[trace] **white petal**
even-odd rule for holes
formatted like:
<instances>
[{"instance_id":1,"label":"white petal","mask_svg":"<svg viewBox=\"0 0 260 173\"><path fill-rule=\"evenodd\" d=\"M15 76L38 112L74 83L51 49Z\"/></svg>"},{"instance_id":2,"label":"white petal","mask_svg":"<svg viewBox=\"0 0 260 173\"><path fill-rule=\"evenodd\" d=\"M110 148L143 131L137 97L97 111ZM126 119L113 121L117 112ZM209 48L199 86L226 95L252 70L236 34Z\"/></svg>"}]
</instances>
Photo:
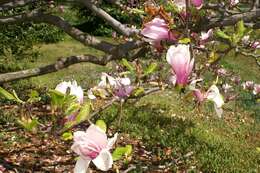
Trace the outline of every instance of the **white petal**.
<instances>
[{"instance_id":1,"label":"white petal","mask_svg":"<svg viewBox=\"0 0 260 173\"><path fill-rule=\"evenodd\" d=\"M74 173L86 173L89 166L89 164L91 160L88 160L81 157L80 156L76 163L74 170Z\"/></svg>"},{"instance_id":2,"label":"white petal","mask_svg":"<svg viewBox=\"0 0 260 173\"><path fill-rule=\"evenodd\" d=\"M218 117L221 118L223 113L223 109L220 107L219 109L215 103L214 106L214 107Z\"/></svg>"},{"instance_id":3,"label":"white petal","mask_svg":"<svg viewBox=\"0 0 260 173\"><path fill-rule=\"evenodd\" d=\"M131 84L131 82L129 78L120 78L119 80L122 85L126 86Z\"/></svg>"},{"instance_id":4,"label":"white petal","mask_svg":"<svg viewBox=\"0 0 260 173\"><path fill-rule=\"evenodd\" d=\"M93 160L92 160L94 164L95 164L97 168L103 171L107 171L111 168L112 168L113 161L111 153L107 150L102 150L98 156Z\"/></svg>"},{"instance_id":5,"label":"white petal","mask_svg":"<svg viewBox=\"0 0 260 173\"><path fill-rule=\"evenodd\" d=\"M118 134L117 132L114 136L114 137L108 139L108 142L107 149L111 149L115 143L117 139L118 135Z\"/></svg>"},{"instance_id":6,"label":"white petal","mask_svg":"<svg viewBox=\"0 0 260 173\"><path fill-rule=\"evenodd\" d=\"M93 94L92 89L89 89L87 93L89 99L93 100L96 99L96 96Z\"/></svg>"}]
</instances>

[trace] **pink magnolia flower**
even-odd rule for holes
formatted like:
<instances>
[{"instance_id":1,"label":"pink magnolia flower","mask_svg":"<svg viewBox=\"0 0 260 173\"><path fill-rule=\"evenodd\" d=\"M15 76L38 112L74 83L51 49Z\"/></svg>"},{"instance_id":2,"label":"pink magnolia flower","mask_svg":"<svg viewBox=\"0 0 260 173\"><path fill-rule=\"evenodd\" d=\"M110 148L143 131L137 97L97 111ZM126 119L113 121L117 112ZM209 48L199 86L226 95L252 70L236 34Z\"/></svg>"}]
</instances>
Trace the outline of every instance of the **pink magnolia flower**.
<instances>
[{"instance_id":1,"label":"pink magnolia flower","mask_svg":"<svg viewBox=\"0 0 260 173\"><path fill-rule=\"evenodd\" d=\"M255 84L254 86L253 93L254 95L258 95L260 92L260 84Z\"/></svg>"},{"instance_id":2,"label":"pink magnolia flower","mask_svg":"<svg viewBox=\"0 0 260 173\"><path fill-rule=\"evenodd\" d=\"M62 5L61 4L58 8L59 12L63 13L64 11L64 6Z\"/></svg>"},{"instance_id":3,"label":"pink magnolia flower","mask_svg":"<svg viewBox=\"0 0 260 173\"><path fill-rule=\"evenodd\" d=\"M201 9L203 5L203 0L191 0L191 2L197 9Z\"/></svg>"},{"instance_id":4,"label":"pink magnolia flower","mask_svg":"<svg viewBox=\"0 0 260 173\"><path fill-rule=\"evenodd\" d=\"M214 107L217 114L221 119L223 112L222 106L224 105L224 101L223 97L220 93L219 90L216 85L212 85L207 91L206 93L202 92L198 89L193 89L193 95L195 96L199 103L200 103L206 100L206 99L213 102L214 103Z\"/></svg>"},{"instance_id":5,"label":"pink magnolia flower","mask_svg":"<svg viewBox=\"0 0 260 173\"><path fill-rule=\"evenodd\" d=\"M239 0L230 0L230 6L234 6L238 4L239 2Z\"/></svg>"},{"instance_id":6,"label":"pink magnolia flower","mask_svg":"<svg viewBox=\"0 0 260 173\"><path fill-rule=\"evenodd\" d=\"M186 6L186 0L175 0L174 3L180 11L181 11L185 10ZM195 6L197 9L201 9L203 5L203 0L190 0L191 4Z\"/></svg>"},{"instance_id":7,"label":"pink magnolia flower","mask_svg":"<svg viewBox=\"0 0 260 173\"><path fill-rule=\"evenodd\" d=\"M227 70L223 68L221 68L217 70L217 74L220 76L226 76L227 74Z\"/></svg>"},{"instance_id":8,"label":"pink magnolia flower","mask_svg":"<svg viewBox=\"0 0 260 173\"><path fill-rule=\"evenodd\" d=\"M176 83L181 86L184 87L188 82L189 75L191 74L194 64L194 59L191 59L189 45L180 44L176 47L177 46L170 46L170 47L167 52L166 56L167 62L171 65L172 69L172 71L176 76Z\"/></svg>"},{"instance_id":9,"label":"pink magnolia flower","mask_svg":"<svg viewBox=\"0 0 260 173\"><path fill-rule=\"evenodd\" d=\"M78 131L74 133L74 137L73 138L74 142L71 148L75 153L79 155L79 159L77 160L76 165L74 169L74 173L85 173L87 170L91 161L94 163L97 168L103 171L107 171L112 167L113 161L111 153L109 151L112 147L116 141L117 137L116 133L113 138L108 139L106 133L101 129L97 126L92 124L87 130L86 132L82 131Z\"/></svg>"},{"instance_id":10,"label":"pink magnolia flower","mask_svg":"<svg viewBox=\"0 0 260 173\"><path fill-rule=\"evenodd\" d=\"M241 40L244 45L249 45L250 41L250 36L249 35L245 35L242 39L243 40Z\"/></svg>"},{"instance_id":11,"label":"pink magnolia flower","mask_svg":"<svg viewBox=\"0 0 260 173\"><path fill-rule=\"evenodd\" d=\"M243 82L242 85L243 89L252 90L254 89L254 82L252 81L245 81L247 82Z\"/></svg>"},{"instance_id":12,"label":"pink magnolia flower","mask_svg":"<svg viewBox=\"0 0 260 173\"><path fill-rule=\"evenodd\" d=\"M158 17L156 17L151 21L145 24L144 27L141 32L142 35L150 39L150 43L159 51L163 49L162 44L161 46L161 41L167 41L176 40L175 36L173 34L170 30L168 25L165 21L165 20Z\"/></svg>"},{"instance_id":13,"label":"pink magnolia flower","mask_svg":"<svg viewBox=\"0 0 260 173\"><path fill-rule=\"evenodd\" d=\"M96 98L93 92L97 91L99 93L104 93L102 94L106 96L110 94L109 93L108 89L112 90L114 95L122 99L123 99L129 96L133 90L134 89L132 85L131 87L131 82L129 78L115 78L111 76L106 73L102 73L101 77L101 81L99 82L98 86L93 88L88 91L88 97L91 99L96 99Z\"/></svg>"},{"instance_id":14,"label":"pink magnolia flower","mask_svg":"<svg viewBox=\"0 0 260 173\"><path fill-rule=\"evenodd\" d=\"M231 79L231 81L235 83L236 85L240 84L241 80L242 79L238 76L233 76Z\"/></svg>"},{"instance_id":15,"label":"pink magnolia flower","mask_svg":"<svg viewBox=\"0 0 260 173\"><path fill-rule=\"evenodd\" d=\"M227 83L226 83L222 85L222 88L224 91L226 93L233 88L232 86Z\"/></svg>"},{"instance_id":16,"label":"pink magnolia flower","mask_svg":"<svg viewBox=\"0 0 260 173\"><path fill-rule=\"evenodd\" d=\"M206 44L213 35L213 29L210 29L206 32L201 32L200 40L199 41L200 47L204 48L205 46L205 42Z\"/></svg>"},{"instance_id":17,"label":"pink magnolia flower","mask_svg":"<svg viewBox=\"0 0 260 173\"><path fill-rule=\"evenodd\" d=\"M79 103L83 103L83 99L84 95L83 90L81 87L82 86L78 86L76 81L71 81L73 82L69 81L69 82L64 81L62 82L56 86L55 90L60 92L64 94L66 94L67 90L70 89L70 95L72 95L76 96L77 99Z\"/></svg>"},{"instance_id":18,"label":"pink magnolia flower","mask_svg":"<svg viewBox=\"0 0 260 173\"><path fill-rule=\"evenodd\" d=\"M251 48L255 49L259 49L260 47L260 42L259 41L255 41L251 44Z\"/></svg>"}]
</instances>

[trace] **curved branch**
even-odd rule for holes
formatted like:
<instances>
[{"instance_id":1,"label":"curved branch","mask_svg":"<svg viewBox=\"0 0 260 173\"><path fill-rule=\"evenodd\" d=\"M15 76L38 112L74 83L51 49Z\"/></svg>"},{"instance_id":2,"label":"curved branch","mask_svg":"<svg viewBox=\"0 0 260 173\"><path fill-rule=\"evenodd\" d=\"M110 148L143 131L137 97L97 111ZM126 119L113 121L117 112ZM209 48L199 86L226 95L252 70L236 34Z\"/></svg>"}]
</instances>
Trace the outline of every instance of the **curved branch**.
<instances>
[{"instance_id":1,"label":"curved branch","mask_svg":"<svg viewBox=\"0 0 260 173\"><path fill-rule=\"evenodd\" d=\"M103 41L100 40L95 37L85 33L78 29L70 25L70 24L60 17L48 14L45 14L40 11L33 11L31 12L13 16L1 17L0 18L0 24L15 24L23 22L30 22L47 23L56 26L64 31L72 37L85 45L92 47L107 53L111 53L116 47L116 46L107 42Z\"/></svg>"},{"instance_id":2,"label":"curved branch","mask_svg":"<svg viewBox=\"0 0 260 173\"><path fill-rule=\"evenodd\" d=\"M97 56L89 55L81 55L79 56L71 56L66 58L62 58L58 59L55 63L41 67L37 67L32 69L23 70L15 72L0 74L0 84L3 83L12 81L20 79L24 79L27 78L46 74L55 72L68 67L75 64L85 62L87 62L99 65L105 65L109 62L113 60L119 60L125 57L123 56L108 55L100 58L95 57ZM120 45L122 49L121 51L117 53L117 55L124 54L127 52L136 48L135 46L141 46L138 44L131 44L131 46L124 44L125 45ZM142 49L137 50L130 55L129 54L126 59L131 60L143 55L144 54L146 49L144 48L140 48Z\"/></svg>"},{"instance_id":3,"label":"curved branch","mask_svg":"<svg viewBox=\"0 0 260 173\"><path fill-rule=\"evenodd\" d=\"M0 83L9 82L14 80L27 78L35 76L42 75L49 73L55 72L59 70L63 69L69 66L77 63L86 62L91 62L97 64L104 65L107 63L106 59L98 59L97 57L90 55L82 55L80 56L73 56L65 58L58 59L54 64L51 64L46 66L33 68L34 69L20 70L22 71L12 72L8 73L0 74Z\"/></svg>"},{"instance_id":4,"label":"curved branch","mask_svg":"<svg viewBox=\"0 0 260 173\"><path fill-rule=\"evenodd\" d=\"M2 2L0 5L0 11L7 10L18 7L21 7L27 5L29 3L37 1L35 0L9 0L11 1Z\"/></svg>"},{"instance_id":5,"label":"curved branch","mask_svg":"<svg viewBox=\"0 0 260 173\"><path fill-rule=\"evenodd\" d=\"M88 0L79 0L79 2L83 3L86 7L90 9L91 11L104 20L116 30L126 36L130 36L135 35L139 33L139 30L130 28L121 23L115 19L103 10L104 9L99 8L95 5L94 5L92 1Z\"/></svg>"},{"instance_id":6,"label":"curved branch","mask_svg":"<svg viewBox=\"0 0 260 173\"><path fill-rule=\"evenodd\" d=\"M252 11L239 14L233 15L229 17L223 18L225 19L215 18L211 19L208 23L206 21L206 25L202 26L202 28L208 29L216 27L220 27L234 25L239 21L242 20L245 22L250 22L257 19L259 16L260 18L260 9L257 9Z\"/></svg>"}]
</instances>

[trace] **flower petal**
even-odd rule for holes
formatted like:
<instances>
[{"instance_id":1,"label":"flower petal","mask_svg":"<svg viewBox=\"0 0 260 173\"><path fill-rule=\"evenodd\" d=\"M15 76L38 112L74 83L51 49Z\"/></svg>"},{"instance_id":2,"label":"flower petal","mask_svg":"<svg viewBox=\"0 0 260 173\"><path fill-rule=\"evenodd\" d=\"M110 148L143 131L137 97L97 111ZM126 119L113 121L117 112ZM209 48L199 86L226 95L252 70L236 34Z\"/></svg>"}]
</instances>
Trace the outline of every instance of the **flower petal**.
<instances>
[{"instance_id":1,"label":"flower petal","mask_svg":"<svg viewBox=\"0 0 260 173\"><path fill-rule=\"evenodd\" d=\"M216 113L219 118L221 118L223 113L223 109L220 107L219 109L215 103L214 106Z\"/></svg>"},{"instance_id":2,"label":"flower petal","mask_svg":"<svg viewBox=\"0 0 260 173\"><path fill-rule=\"evenodd\" d=\"M92 160L94 164L95 164L97 168L103 171L107 171L112 167L113 161L111 153L107 150L102 150L98 156L93 160Z\"/></svg>"},{"instance_id":3,"label":"flower petal","mask_svg":"<svg viewBox=\"0 0 260 173\"><path fill-rule=\"evenodd\" d=\"M117 139L118 135L118 133L114 134L114 137L108 139L107 149L111 149L115 143Z\"/></svg>"},{"instance_id":4,"label":"flower petal","mask_svg":"<svg viewBox=\"0 0 260 173\"><path fill-rule=\"evenodd\" d=\"M74 173L86 173L89 166L89 164L91 160L88 160L81 157L80 156L76 163L74 170Z\"/></svg>"}]
</instances>

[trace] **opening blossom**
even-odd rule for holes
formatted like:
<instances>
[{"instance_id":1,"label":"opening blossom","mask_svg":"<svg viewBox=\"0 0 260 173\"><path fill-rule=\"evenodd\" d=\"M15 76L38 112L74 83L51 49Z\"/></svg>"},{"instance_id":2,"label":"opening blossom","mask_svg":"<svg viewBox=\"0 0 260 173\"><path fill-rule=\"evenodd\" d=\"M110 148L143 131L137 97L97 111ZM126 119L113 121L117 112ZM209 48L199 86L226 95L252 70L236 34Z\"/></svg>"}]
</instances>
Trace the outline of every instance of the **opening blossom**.
<instances>
[{"instance_id":1,"label":"opening blossom","mask_svg":"<svg viewBox=\"0 0 260 173\"><path fill-rule=\"evenodd\" d=\"M175 0L174 3L180 11L185 10L186 6L186 0ZM195 6L197 9L201 9L203 5L203 0L190 0L191 4Z\"/></svg>"},{"instance_id":2,"label":"opening blossom","mask_svg":"<svg viewBox=\"0 0 260 173\"><path fill-rule=\"evenodd\" d=\"M206 32L201 32L200 40L199 41L200 47L204 48L205 46L205 42L206 44L213 35L213 29L210 29Z\"/></svg>"},{"instance_id":3,"label":"opening blossom","mask_svg":"<svg viewBox=\"0 0 260 173\"><path fill-rule=\"evenodd\" d=\"M239 2L239 0L230 0L230 5L233 6L237 5Z\"/></svg>"},{"instance_id":4,"label":"opening blossom","mask_svg":"<svg viewBox=\"0 0 260 173\"><path fill-rule=\"evenodd\" d=\"M78 86L76 81L75 80L71 82L71 81L68 82L64 81L60 83L56 86L55 90L60 92L64 94L66 94L66 93L69 88L70 92L70 93L68 94L76 96L77 99L79 103L83 103L83 99L84 95L83 88L82 90L81 86Z\"/></svg>"},{"instance_id":5,"label":"opening blossom","mask_svg":"<svg viewBox=\"0 0 260 173\"><path fill-rule=\"evenodd\" d=\"M106 73L102 73L101 77L101 81L99 82L98 86L93 88L88 91L88 97L91 99L96 99L96 97L93 92L98 91L96 92L103 93L103 95L108 96L109 94L107 89L112 89L114 95L122 99L128 97L134 89L132 85L131 87L131 82L129 78L125 77L126 78L115 78L111 76Z\"/></svg>"},{"instance_id":6,"label":"opening blossom","mask_svg":"<svg viewBox=\"0 0 260 173\"><path fill-rule=\"evenodd\" d=\"M188 82L189 75L191 74L194 64L194 59L191 59L191 58L189 46L190 45L180 44L176 47L177 46L170 46L170 47L167 52L166 56L167 62L171 65L172 69L172 71L176 76L176 82L179 86L184 87Z\"/></svg>"},{"instance_id":7,"label":"opening blossom","mask_svg":"<svg viewBox=\"0 0 260 173\"><path fill-rule=\"evenodd\" d=\"M224 101L223 97L220 93L219 90L216 85L212 85L208 90L207 92L203 92L198 89L195 89L193 86L191 90L192 90L194 95L198 101L200 103L201 103L206 100L208 100L214 102L214 107L217 114L219 118L221 118L223 113L223 111L222 106L224 105Z\"/></svg>"},{"instance_id":8,"label":"opening blossom","mask_svg":"<svg viewBox=\"0 0 260 173\"><path fill-rule=\"evenodd\" d=\"M171 32L169 27L165 20L158 17L156 17L151 21L145 24L144 27L141 32L142 35L150 39L150 44L154 46L158 51L161 51L163 48L161 44L161 41L167 41L176 40L176 39L173 33Z\"/></svg>"},{"instance_id":9,"label":"opening blossom","mask_svg":"<svg viewBox=\"0 0 260 173\"><path fill-rule=\"evenodd\" d=\"M86 173L87 170L91 161L94 163L97 168L103 171L107 171L112 167L113 161L111 153L109 151L117 140L117 133L115 134L113 138L108 139L106 133L96 125L92 124L93 125L90 125L86 132L82 131L79 131L75 132L73 138L74 142L71 148L75 153L79 155L79 157L76 163L76 165L74 169L74 173Z\"/></svg>"},{"instance_id":10,"label":"opening blossom","mask_svg":"<svg viewBox=\"0 0 260 173\"><path fill-rule=\"evenodd\" d=\"M258 95L260 92L260 84L255 84L254 86L253 93L254 95Z\"/></svg>"}]
</instances>

